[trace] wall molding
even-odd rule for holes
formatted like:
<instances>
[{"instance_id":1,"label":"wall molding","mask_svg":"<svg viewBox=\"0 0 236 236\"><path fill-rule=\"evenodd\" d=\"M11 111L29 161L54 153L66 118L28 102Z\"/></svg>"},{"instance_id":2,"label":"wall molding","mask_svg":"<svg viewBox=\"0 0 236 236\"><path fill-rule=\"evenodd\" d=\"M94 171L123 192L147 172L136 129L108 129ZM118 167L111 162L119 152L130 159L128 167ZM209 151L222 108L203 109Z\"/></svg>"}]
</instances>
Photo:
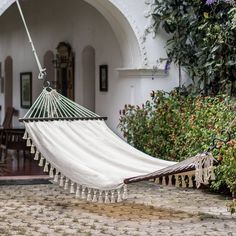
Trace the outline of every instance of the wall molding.
<instances>
[{"instance_id":1,"label":"wall molding","mask_svg":"<svg viewBox=\"0 0 236 236\"><path fill-rule=\"evenodd\" d=\"M119 77L126 78L151 78L162 77L166 77L168 76L168 72L166 73L165 69L161 68L150 68L144 67L146 68L116 68L115 70L119 73Z\"/></svg>"}]
</instances>

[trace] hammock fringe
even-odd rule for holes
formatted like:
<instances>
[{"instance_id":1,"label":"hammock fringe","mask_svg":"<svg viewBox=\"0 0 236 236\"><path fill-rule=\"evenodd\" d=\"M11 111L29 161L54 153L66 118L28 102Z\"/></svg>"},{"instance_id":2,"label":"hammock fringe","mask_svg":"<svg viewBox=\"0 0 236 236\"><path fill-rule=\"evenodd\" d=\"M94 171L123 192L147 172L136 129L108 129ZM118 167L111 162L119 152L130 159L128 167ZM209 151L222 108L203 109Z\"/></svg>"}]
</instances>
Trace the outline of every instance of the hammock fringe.
<instances>
[{"instance_id":1,"label":"hammock fringe","mask_svg":"<svg viewBox=\"0 0 236 236\"><path fill-rule=\"evenodd\" d=\"M59 186L64 188L65 190L69 190L70 193L75 193L76 198L80 198L88 201L102 203L111 203L120 202L127 199L127 185L125 184L118 189L114 189L103 191L104 190L94 189L74 182L67 177L59 170L52 166L47 160L39 151L35 145L27 132L25 132L24 137L27 141L28 146L30 143L30 151L35 154L34 159L35 160L39 161L39 166L44 167L43 172L49 172L49 176L54 179L54 183L59 183ZM175 166L169 167L166 169L170 169L168 176L165 171L161 170L166 175L162 176L160 175L156 178L148 178L153 179L155 183L170 187L172 186L172 179L175 178L175 187L180 187L184 188L188 187L191 188L194 186L193 181L193 176L195 176L196 186L198 189L202 183L205 185L209 183L209 180L215 180L214 168L213 164L215 159L211 153L201 153L203 154L198 154L192 158L190 158L194 160L193 164L195 168L195 173L192 171L171 175L171 169ZM74 185L77 184L76 192Z\"/></svg>"},{"instance_id":2,"label":"hammock fringe","mask_svg":"<svg viewBox=\"0 0 236 236\"><path fill-rule=\"evenodd\" d=\"M215 180L215 175L214 171L215 169L214 164L216 161L213 156L209 151L204 153L198 154L192 157L178 163L174 165L161 169L150 174L138 176L130 178L125 179L124 182L126 184L148 180L153 180L155 183L170 187L172 184L172 178L174 178L175 183L175 187L181 187L183 188L190 187L190 188L194 186L193 180L193 176L195 176L196 186L198 189L202 183L205 185L209 184L209 180Z\"/></svg>"},{"instance_id":3,"label":"hammock fringe","mask_svg":"<svg viewBox=\"0 0 236 236\"><path fill-rule=\"evenodd\" d=\"M43 171L48 173L50 178L52 178L54 183L59 183L59 186L64 188L64 190L69 190L70 193L75 195L76 198L80 198L87 201L95 203L97 202L100 203L107 203L105 204L113 203L117 203L122 202L122 201L127 199L128 195L127 185L125 184L119 188L117 189L105 190L101 190L88 187L74 182L67 177L59 170L58 170L54 167L50 163L39 151L35 145L34 147L33 141L29 136L27 132L25 132L24 137L31 145L31 149L31 153L34 153L34 160L40 161L39 162L39 166L44 167ZM35 151L33 152L32 151L33 149ZM76 191L75 188L75 184L76 186Z\"/></svg>"},{"instance_id":4,"label":"hammock fringe","mask_svg":"<svg viewBox=\"0 0 236 236\"><path fill-rule=\"evenodd\" d=\"M196 168L195 175L195 179L197 188L199 188L201 184L207 185L208 184L210 179L213 180L215 179L214 171L214 167L213 165L215 160L212 154L207 152L207 153L198 154L196 157L195 162L195 170Z\"/></svg>"}]
</instances>

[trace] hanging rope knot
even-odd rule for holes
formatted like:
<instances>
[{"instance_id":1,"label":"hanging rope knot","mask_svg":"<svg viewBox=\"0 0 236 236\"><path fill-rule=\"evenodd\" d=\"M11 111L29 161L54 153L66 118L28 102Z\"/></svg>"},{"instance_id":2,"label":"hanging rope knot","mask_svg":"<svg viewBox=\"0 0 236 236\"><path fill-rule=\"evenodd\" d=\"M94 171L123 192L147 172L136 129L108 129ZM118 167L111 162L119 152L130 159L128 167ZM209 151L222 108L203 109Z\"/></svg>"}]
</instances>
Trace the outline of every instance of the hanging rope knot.
<instances>
[{"instance_id":1,"label":"hanging rope knot","mask_svg":"<svg viewBox=\"0 0 236 236\"><path fill-rule=\"evenodd\" d=\"M38 76L38 79L43 79L47 76L46 69L47 68L43 68L42 70L41 68Z\"/></svg>"}]
</instances>

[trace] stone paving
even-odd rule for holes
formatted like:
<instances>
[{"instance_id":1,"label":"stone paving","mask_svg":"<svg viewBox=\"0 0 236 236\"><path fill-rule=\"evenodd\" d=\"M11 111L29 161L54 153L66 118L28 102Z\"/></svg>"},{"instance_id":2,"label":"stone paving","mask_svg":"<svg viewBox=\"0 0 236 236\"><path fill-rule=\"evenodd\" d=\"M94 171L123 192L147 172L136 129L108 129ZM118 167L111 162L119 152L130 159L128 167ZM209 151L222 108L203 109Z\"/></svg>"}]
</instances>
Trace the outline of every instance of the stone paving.
<instances>
[{"instance_id":1,"label":"stone paving","mask_svg":"<svg viewBox=\"0 0 236 236\"><path fill-rule=\"evenodd\" d=\"M190 189L165 188L150 182L144 182L129 185L129 199L123 203L115 204L101 204L89 203L75 198L73 194L69 194L56 185L50 184L46 185L30 185L0 186L0 235L3 236L11 235L18 236L22 235L43 236L91 235L144 235L170 236L196 235L236 236L236 216L232 216L227 211L226 204L227 200L225 196L217 195L208 193L202 190Z\"/></svg>"}]
</instances>

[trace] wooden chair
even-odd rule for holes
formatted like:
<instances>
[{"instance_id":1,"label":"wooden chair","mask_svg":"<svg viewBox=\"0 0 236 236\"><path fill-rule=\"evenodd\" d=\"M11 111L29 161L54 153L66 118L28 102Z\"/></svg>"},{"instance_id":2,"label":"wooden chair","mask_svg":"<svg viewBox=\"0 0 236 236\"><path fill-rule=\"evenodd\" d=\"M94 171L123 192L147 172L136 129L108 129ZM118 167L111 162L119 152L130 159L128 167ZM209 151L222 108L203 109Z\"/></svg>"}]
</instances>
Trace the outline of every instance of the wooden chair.
<instances>
[{"instance_id":1,"label":"wooden chair","mask_svg":"<svg viewBox=\"0 0 236 236\"><path fill-rule=\"evenodd\" d=\"M1 145L5 143L5 138L4 129L8 129L11 128L12 124L12 119L14 111L14 108L10 107L7 107L5 117L3 122L1 127L0 125L0 156L1 158L2 150Z\"/></svg>"},{"instance_id":2,"label":"wooden chair","mask_svg":"<svg viewBox=\"0 0 236 236\"><path fill-rule=\"evenodd\" d=\"M7 107L5 117L1 127L1 129L8 129L12 127L12 119L15 109L12 107Z\"/></svg>"},{"instance_id":3,"label":"wooden chair","mask_svg":"<svg viewBox=\"0 0 236 236\"><path fill-rule=\"evenodd\" d=\"M25 151L30 149L26 146L26 140L23 139L24 131L26 130L22 129L4 129L1 136L3 141L0 148L4 151L4 157L8 156L7 155L8 150L16 150L19 155L19 151L23 151L25 155Z\"/></svg>"},{"instance_id":4,"label":"wooden chair","mask_svg":"<svg viewBox=\"0 0 236 236\"><path fill-rule=\"evenodd\" d=\"M8 156L7 155L8 149L15 150L19 153L20 150L26 151L26 146L25 142L22 138L24 134L24 129L16 129L12 128L12 118L15 111L15 109L11 107L8 107L6 110L6 114L3 122L1 127L0 128L0 157L2 157L2 152L4 149L4 157Z\"/></svg>"}]
</instances>

